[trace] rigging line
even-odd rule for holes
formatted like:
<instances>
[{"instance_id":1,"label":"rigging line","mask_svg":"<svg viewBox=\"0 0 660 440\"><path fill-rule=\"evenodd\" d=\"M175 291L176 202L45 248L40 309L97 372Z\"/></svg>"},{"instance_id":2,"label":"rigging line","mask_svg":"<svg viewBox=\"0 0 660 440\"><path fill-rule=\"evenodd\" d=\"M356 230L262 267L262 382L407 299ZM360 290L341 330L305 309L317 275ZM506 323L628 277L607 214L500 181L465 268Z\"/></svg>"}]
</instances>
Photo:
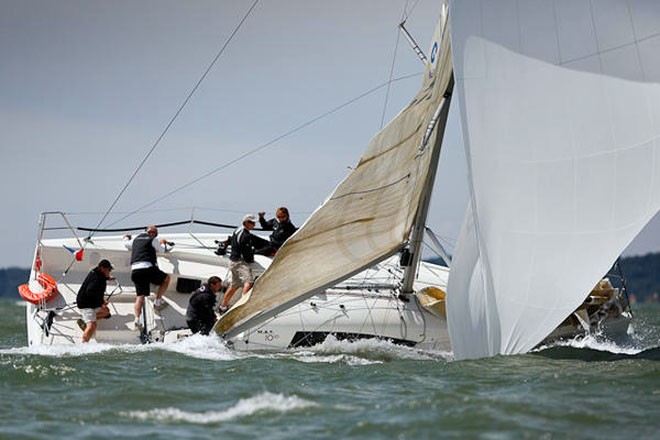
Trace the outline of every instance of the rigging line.
<instances>
[{"instance_id":1,"label":"rigging line","mask_svg":"<svg viewBox=\"0 0 660 440\"><path fill-rule=\"evenodd\" d=\"M209 222L194 219L192 220L187 220L153 225L159 228L163 228L191 224L199 224L207 226L212 226L221 228L234 229L238 226L232 225ZM97 228L76 227L77 230L89 232L124 232L137 231L145 229L146 225L140 225L142 226L118 228L105 228L101 229ZM258 228L254 228L254 230L263 230Z\"/></svg>"},{"instance_id":2,"label":"rigging line","mask_svg":"<svg viewBox=\"0 0 660 440\"><path fill-rule=\"evenodd\" d=\"M258 152L299 131L342 109L386 86L391 82L396 82L414 77L422 73L416 73L399 77L383 83L370 89L334 108L282 134L271 140L206 173L178 187L147 204L131 212L119 219L109 225L112 226L153 205L190 186Z\"/></svg>"},{"instance_id":3,"label":"rigging line","mask_svg":"<svg viewBox=\"0 0 660 440\"><path fill-rule=\"evenodd\" d=\"M96 228L100 227L139 172L149 158L192 97L232 40L257 4L260 0L255 0L252 4L239 23L225 42L213 60L199 79L195 85L166 126L148 152L110 206L97 225ZM91 238L94 232L88 237Z\"/></svg>"},{"instance_id":4,"label":"rigging line","mask_svg":"<svg viewBox=\"0 0 660 440\"><path fill-rule=\"evenodd\" d=\"M404 10L404 16L402 19L403 22L407 21L410 15L416 7L418 4L420 0L416 0L413 4L409 10L405 11L405 7ZM408 1L407 3L406 1L406 7L407 5Z\"/></svg>"},{"instance_id":5,"label":"rigging line","mask_svg":"<svg viewBox=\"0 0 660 440\"><path fill-rule=\"evenodd\" d=\"M394 71L400 38L400 33L397 28L397 36L393 55L389 73L387 86L381 119L380 128L381 130L384 125L386 115L386 111L389 98ZM402 17L405 16L408 0L407 0L403 11Z\"/></svg>"},{"instance_id":6,"label":"rigging line","mask_svg":"<svg viewBox=\"0 0 660 440\"><path fill-rule=\"evenodd\" d=\"M155 213L160 212L189 211L193 209L208 211L214 211L232 213L238 213L243 214L247 210L236 210L219 208L200 206L190 206L186 207L163 208L155 209L141 212ZM105 212L101 211L81 211L79 212L65 212L64 214L69 217L73 216L96 215L101 215ZM116 215L120 215L129 213L132 211L114 211L113 213ZM297 211L291 211L292 214L301 213ZM303 212L303 214L308 214L308 212Z\"/></svg>"}]
</instances>

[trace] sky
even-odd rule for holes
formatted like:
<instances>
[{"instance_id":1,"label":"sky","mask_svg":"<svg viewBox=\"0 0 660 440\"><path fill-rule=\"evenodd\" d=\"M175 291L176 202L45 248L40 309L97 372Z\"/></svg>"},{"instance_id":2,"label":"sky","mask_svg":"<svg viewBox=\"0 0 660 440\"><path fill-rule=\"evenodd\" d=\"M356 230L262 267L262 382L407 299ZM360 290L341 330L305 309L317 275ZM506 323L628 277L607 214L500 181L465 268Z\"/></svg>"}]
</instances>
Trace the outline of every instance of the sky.
<instances>
[{"instance_id":1,"label":"sky","mask_svg":"<svg viewBox=\"0 0 660 440\"><path fill-rule=\"evenodd\" d=\"M356 164L370 138L410 100L420 86L423 65L396 30L406 7L409 13L406 26L425 52L440 10L434 0L336 0L332 2L309 0L261 0L256 6L111 211L101 227L136 226L195 218L206 221L238 224L243 214L265 211L272 216L277 206L288 206L294 223L300 226ZM99 223L249 8L253 0L192 1L166 0L57 0L0 0L0 184L3 209L0 267L29 267L33 256L40 211L64 211L73 225L93 227ZM429 226L450 245L458 234L467 201L467 184L458 111L452 106L428 222ZM623 255L635 255L660 250L660 217L655 218ZM352 102L368 91L387 82L389 78L404 78ZM316 118L351 101L342 108L314 122Z\"/></svg>"}]
</instances>

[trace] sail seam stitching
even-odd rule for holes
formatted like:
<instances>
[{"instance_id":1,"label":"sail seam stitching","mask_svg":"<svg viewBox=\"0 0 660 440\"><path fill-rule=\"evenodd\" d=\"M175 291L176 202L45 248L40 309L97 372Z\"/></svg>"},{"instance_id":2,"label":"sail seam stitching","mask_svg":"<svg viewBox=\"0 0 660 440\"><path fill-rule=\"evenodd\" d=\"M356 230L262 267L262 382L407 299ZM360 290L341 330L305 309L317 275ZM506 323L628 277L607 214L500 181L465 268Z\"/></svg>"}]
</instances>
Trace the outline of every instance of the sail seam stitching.
<instances>
[{"instance_id":1,"label":"sail seam stitching","mask_svg":"<svg viewBox=\"0 0 660 440\"><path fill-rule=\"evenodd\" d=\"M330 200L337 200L348 196L355 195L371 193L377 191L396 185L401 182L409 178L410 178L411 174L409 172L407 175L403 176L395 181L381 186L365 190L359 191L355 191L340 195L336 197L331 198Z\"/></svg>"}]
</instances>

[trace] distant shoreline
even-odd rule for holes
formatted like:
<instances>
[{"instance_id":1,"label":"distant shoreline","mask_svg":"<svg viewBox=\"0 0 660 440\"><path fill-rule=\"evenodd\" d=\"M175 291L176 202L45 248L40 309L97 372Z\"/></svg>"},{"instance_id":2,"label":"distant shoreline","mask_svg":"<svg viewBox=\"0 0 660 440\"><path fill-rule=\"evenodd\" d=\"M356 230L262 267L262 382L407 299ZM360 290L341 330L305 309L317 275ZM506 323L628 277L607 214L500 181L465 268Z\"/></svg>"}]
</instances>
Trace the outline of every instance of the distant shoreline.
<instances>
[{"instance_id":1,"label":"distant shoreline","mask_svg":"<svg viewBox=\"0 0 660 440\"><path fill-rule=\"evenodd\" d=\"M656 271L660 265L660 252L636 256L623 257L619 262L626 280L631 303L660 303L660 271ZM26 283L29 277L30 269L17 267L0 268L0 298L20 299L17 288L21 284ZM430 262L442 264L442 259L429 259ZM616 284L616 280L611 280Z\"/></svg>"}]
</instances>

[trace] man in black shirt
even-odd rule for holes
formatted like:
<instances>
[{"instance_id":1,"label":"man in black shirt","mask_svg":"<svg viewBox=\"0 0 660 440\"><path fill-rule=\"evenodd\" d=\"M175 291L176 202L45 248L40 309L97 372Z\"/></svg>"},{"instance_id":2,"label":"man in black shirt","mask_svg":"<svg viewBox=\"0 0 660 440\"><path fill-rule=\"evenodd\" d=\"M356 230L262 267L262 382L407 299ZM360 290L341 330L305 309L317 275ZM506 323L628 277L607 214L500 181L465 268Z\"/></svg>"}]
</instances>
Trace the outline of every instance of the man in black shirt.
<instances>
[{"instance_id":1,"label":"man in black shirt","mask_svg":"<svg viewBox=\"0 0 660 440\"><path fill-rule=\"evenodd\" d=\"M269 248L260 250L258 253L266 255L274 255L287 239L295 233L297 229L295 225L290 221L289 212L286 207L279 207L276 212L276 219L265 220L265 212L259 212L259 222L262 229L268 231L273 231L270 236L270 244Z\"/></svg>"},{"instance_id":2,"label":"man in black shirt","mask_svg":"<svg viewBox=\"0 0 660 440\"><path fill-rule=\"evenodd\" d=\"M204 335L208 335L217 319L214 311L217 299L216 295L220 290L222 286L222 281L218 276L213 276L208 279L207 283L192 293L186 313L186 318L188 326L193 333L200 333Z\"/></svg>"},{"instance_id":3,"label":"man in black shirt","mask_svg":"<svg viewBox=\"0 0 660 440\"><path fill-rule=\"evenodd\" d=\"M167 252L167 241L163 239L159 240L157 227L154 225L149 225L144 233L140 234L133 238L130 234L124 235L124 244L126 248L131 250L131 279L135 285L136 293L136 299L134 307L135 313L135 320L134 325L136 329L142 331L142 324L140 320L142 310L146 297L150 295L150 284L159 285L153 307L157 310L161 310L168 305L163 299L164 292L167 290L170 280L170 276L158 268L157 263L157 254Z\"/></svg>"},{"instance_id":4,"label":"man in black shirt","mask_svg":"<svg viewBox=\"0 0 660 440\"><path fill-rule=\"evenodd\" d=\"M231 248L230 258L231 284L227 291L225 292L220 309L220 313L224 313L228 308L229 302L234 293L243 286L243 295L251 289L254 282L254 276L252 270L252 264L254 261L254 246L253 241L255 237L250 231L253 230L256 224L256 219L254 215L248 214L243 217L243 225L235 231L230 238Z\"/></svg>"},{"instance_id":5,"label":"man in black shirt","mask_svg":"<svg viewBox=\"0 0 660 440\"><path fill-rule=\"evenodd\" d=\"M113 268L112 264L108 260L102 259L95 268L91 270L81 285L76 298L77 306L80 310L83 319L78 319L77 323L83 331L82 342L87 343L95 333L98 319L103 319L110 316L110 312L105 301L104 295L107 285L107 281L116 279L109 274Z\"/></svg>"}]
</instances>

